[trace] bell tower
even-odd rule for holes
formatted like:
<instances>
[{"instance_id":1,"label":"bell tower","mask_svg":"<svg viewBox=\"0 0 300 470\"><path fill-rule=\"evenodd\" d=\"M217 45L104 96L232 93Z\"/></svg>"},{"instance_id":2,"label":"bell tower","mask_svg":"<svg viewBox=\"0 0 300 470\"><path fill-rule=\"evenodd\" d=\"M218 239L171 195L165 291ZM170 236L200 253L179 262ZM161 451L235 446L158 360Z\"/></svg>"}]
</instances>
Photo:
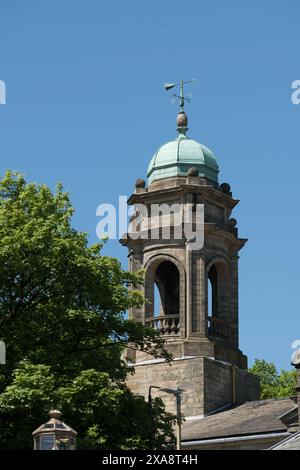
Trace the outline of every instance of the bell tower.
<instances>
[{"instance_id":1,"label":"bell tower","mask_svg":"<svg viewBox=\"0 0 300 470\"><path fill-rule=\"evenodd\" d=\"M173 355L171 366L162 360L152 359L147 353L127 351L127 359L135 366L135 374L127 380L129 387L137 393L147 395L149 386L180 387L187 391L183 395L182 410L184 415L190 417L200 416L232 404L259 399L259 380L247 371L247 357L239 350L238 275L239 252L247 240L238 236L237 222L232 216L232 211L239 201L233 197L229 183L218 184L219 167L214 155L207 147L188 137L188 120L181 101L181 110L177 117L177 137L159 148L151 160L147 171L148 185L141 178L136 181L135 190L128 202L134 209L130 229L120 242L128 248L129 271L143 269L145 274L143 289L147 301L142 308L132 309L129 313L130 317L159 331L166 341L166 347ZM182 85L180 98L184 100Z\"/></svg>"}]
</instances>

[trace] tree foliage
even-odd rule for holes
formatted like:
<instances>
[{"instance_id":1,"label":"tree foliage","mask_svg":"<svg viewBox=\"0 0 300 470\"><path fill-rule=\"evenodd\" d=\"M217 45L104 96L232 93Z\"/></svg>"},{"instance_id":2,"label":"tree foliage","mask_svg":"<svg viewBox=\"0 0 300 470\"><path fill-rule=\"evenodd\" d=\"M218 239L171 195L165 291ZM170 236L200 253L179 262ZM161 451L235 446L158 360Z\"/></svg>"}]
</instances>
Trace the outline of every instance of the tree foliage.
<instances>
[{"instance_id":1,"label":"tree foliage","mask_svg":"<svg viewBox=\"0 0 300 470\"><path fill-rule=\"evenodd\" d=\"M145 350L156 357L160 356L170 359L158 334L152 330L125 318L127 308L140 305L145 301L137 287L142 281L142 273L133 274L123 270L118 260L101 254L102 244L88 245L88 238L86 233L76 231L71 225L73 210L69 197L59 184L54 195L47 186L27 183L21 174L9 172L0 181L0 337L5 341L7 349L7 364L0 369L0 448L32 448L32 431L46 419L47 413L52 406L61 406L64 417L79 433L81 448L126 448L130 446L147 447L147 433L150 425L147 415L147 405L143 398L133 395L123 383L129 370L121 358L122 351L127 346ZM154 404L155 446L161 447L166 436L172 446L172 416L165 413L162 403L158 399Z\"/></svg>"},{"instance_id":2,"label":"tree foliage","mask_svg":"<svg viewBox=\"0 0 300 470\"><path fill-rule=\"evenodd\" d=\"M295 370L288 371L282 370L278 372L276 367L273 363L269 363L263 360L256 359L253 366L248 370L256 375L260 377L260 381L261 399L278 398L292 397L295 393L295 390L297 375Z\"/></svg>"},{"instance_id":3,"label":"tree foliage","mask_svg":"<svg viewBox=\"0 0 300 470\"><path fill-rule=\"evenodd\" d=\"M1 435L1 447L6 449L27 448L32 446L32 431L45 421L45 417L50 409L54 407L63 410L64 420L78 431L78 443L80 449L148 449L150 425L154 432L153 439L155 448L173 447L174 437L172 432L173 416L165 412L161 399L154 400L152 418L150 423L147 406L143 397L131 393L124 382L111 380L108 373L92 369L84 370L70 380L65 379L62 387L60 377L56 375L54 368L46 365L34 364L25 360L20 362L19 367L14 371L12 383L6 387L0 397Z\"/></svg>"}]
</instances>

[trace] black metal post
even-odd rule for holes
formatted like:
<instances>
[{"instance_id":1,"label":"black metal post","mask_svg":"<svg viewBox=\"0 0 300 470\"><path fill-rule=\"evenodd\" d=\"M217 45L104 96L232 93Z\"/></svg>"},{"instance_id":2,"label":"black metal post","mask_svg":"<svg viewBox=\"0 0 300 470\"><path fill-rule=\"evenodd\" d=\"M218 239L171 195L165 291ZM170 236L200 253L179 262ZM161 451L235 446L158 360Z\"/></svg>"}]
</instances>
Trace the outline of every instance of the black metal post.
<instances>
[{"instance_id":1,"label":"black metal post","mask_svg":"<svg viewBox=\"0 0 300 470\"><path fill-rule=\"evenodd\" d=\"M152 443L153 439L152 434L153 434L152 409L152 404L151 389L152 387L150 386L148 390L148 407L149 425L149 450L153 449L152 448Z\"/></svg>"},{"instance_id":2,"label":"black metal post","mask_svg":"<svg viewBox=\"0 0 300 470\"><path fill-rule=\"evenodd\" d=\"M177 423L176 435L177 445L177 450L181 450L181 396L179 391L176 395L176 405Z\"/></svg>"},{"instance_id":3,"label":"black metal post","mask_svg":"<svg viewBox=\"0 0 300 470\"><path fill-rule=\"evenodd\" d=\"M149 426L149 450L151 450L153 445L153 413L152 402L151 389L153 388L157 389L161 389L161 387L152 385L153 386L149 386L148 393L148 406Z\"/></svg>"}]
</instances>

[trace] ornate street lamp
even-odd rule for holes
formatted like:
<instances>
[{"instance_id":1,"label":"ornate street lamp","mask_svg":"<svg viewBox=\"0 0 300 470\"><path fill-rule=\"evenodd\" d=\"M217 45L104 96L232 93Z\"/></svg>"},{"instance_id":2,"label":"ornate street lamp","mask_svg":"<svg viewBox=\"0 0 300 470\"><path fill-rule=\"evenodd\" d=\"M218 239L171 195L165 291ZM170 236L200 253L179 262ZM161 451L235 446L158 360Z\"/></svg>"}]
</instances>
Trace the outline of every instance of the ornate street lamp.
<instances>
[{"instance_id":1,"label":"ornate street lamp","mask_svg":"<svg viewBox=\"0 0 300 470\"><path fill-rule=\"evenodd\" d=\"M49 413L50 419L47 423L43 424L37 429L32 433L34 440L34 450L76 450L76 440L77 432L69 426L61 421L61 412L57 410L51 410Z\"/></svg>"}]
</instances>

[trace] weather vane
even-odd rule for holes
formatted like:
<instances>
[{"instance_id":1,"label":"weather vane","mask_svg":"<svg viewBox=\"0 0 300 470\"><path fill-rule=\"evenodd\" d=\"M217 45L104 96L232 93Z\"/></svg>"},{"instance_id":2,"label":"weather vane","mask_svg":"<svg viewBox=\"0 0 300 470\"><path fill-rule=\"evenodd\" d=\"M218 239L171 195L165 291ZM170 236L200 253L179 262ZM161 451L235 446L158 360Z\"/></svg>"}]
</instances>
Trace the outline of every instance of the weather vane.
<instances>
[{"instance_id":1,"label":"weather vane","mask_svg":"<svg viewBox=\"0 0 300 470\"><path fill-rule=\"evenodd\" d=\"M176 86L180 86L180 95L178 95L174 93L172 97L172 101L178 99L180 104L181 112L182 113L184 113L184 107L185 101L186 101L190 102L191 94L188 95L190 96L184 96L184 85L186 84L195 82L195 78L191 80L185 81L181 80L180 82L176 83L165 83L164 86L165 90L167 91L175 87Z\"/></svg>"}]
</instances>

